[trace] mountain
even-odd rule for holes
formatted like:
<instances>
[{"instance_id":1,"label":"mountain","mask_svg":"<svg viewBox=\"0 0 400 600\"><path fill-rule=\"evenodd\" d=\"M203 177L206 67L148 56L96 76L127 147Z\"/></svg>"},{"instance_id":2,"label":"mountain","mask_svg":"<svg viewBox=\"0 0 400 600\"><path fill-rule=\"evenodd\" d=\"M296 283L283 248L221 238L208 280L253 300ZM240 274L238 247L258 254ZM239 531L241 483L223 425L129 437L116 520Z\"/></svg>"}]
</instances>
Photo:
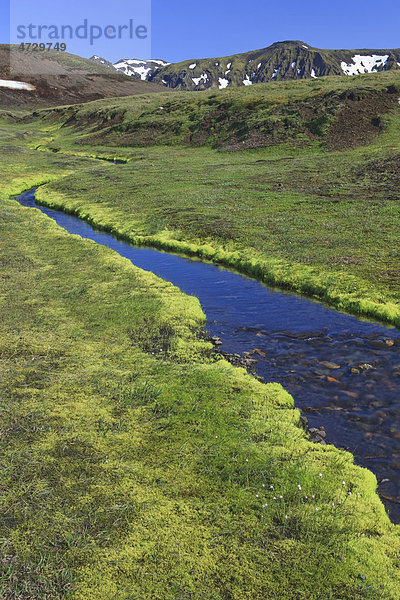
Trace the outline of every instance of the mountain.
<instances>
[{"instance_id":1,"label":"mountain","mask_svg":"<svg viewBox=\"0 0 400 600\"><path fill-rule=\"evenodd\" d=\"M171 64L161 60L122 59L113 64L101 57L93 55L90 60L114 69L126 75L138 78L144 81L149 80L153 73L161 68Z\"/></svg>"},{"instance_id":2,"label":"mountain","mask_svg":"<svg viewBox=\"0 0 400 600\"><path fill-rule=\"evenodd\" d=\"M354 75L369 72L400 68L400 50L323 50L312 47L300 41L276 42L264 49L223 58L194 60L187 61L162 67L151 75L149 80L174 88L184 90L196 90L242 86L263 82L312 78L330 75Z\"/></svg>"},{"instance_id":3,"label":"mountain","mask_svg":"<svg viewBox=\"0 0 400 600\"><path fill-rule=\"evenodd\" d=\"M19 50L17 46L0 45L0 107L35 106L47 106L67 104L74 104L104 98L165 91L165 87L157 84L130 78L123 74L115 71L114 67L95 63L88 59L60 51Z\"/></svg>"},{"instance_id":4,"label":"mountain","mask_svg":"<svg viewBox=\"0 0 400 600\"><path fill-rule=\"evenodd\" d=\"M326 50L315 48L301 41L282 41L263 49L221 58L201 59L192 59L177 63L157 65L158 61L123 60L113 66L129 75L130 66L136 69L136 77L140 71L141 78L171 88L181 90L199 90L244 86L262 82L316 78L328 75L336 75L347 76L396 69L400 69L400 49L388 50L372 50L368 49L356 50ZM140 63L137 68L134 63Z\"/></svg>"}]
</instances>

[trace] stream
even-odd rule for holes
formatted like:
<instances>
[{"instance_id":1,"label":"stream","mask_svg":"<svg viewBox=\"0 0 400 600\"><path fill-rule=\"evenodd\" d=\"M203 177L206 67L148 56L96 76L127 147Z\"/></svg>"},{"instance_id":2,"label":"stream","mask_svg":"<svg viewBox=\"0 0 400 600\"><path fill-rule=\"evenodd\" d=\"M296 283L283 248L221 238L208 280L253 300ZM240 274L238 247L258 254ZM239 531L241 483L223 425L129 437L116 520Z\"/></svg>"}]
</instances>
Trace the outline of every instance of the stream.
<instances>
[{"instance_id":1,"label":"stream","mask_svg":"<svg viewBox=\"0 0 400 600\"><path fill-rule=\"evenodd\" d=\"M79 235L111 248L140 268L150 271L179 287L183 292L197 296L207 317L207 333L222 339L222 351L231 354L250 352L251 359L256 359L255 370L267 382L272 381L281 383L294 398L296 407L307 417L309 428L324 426L326 433L326 441L353 452L356 463L373 471L378 479L378 490L392 521L400 524L400 331L370 320L363 320L332 309L319 302L293 294L272 289L257 281L215 264L147 248L133 246L93 227L76 217L35 204L35 188L15 198L24 206L38 208L70 233Z\"/></svg>"}]
</instances>

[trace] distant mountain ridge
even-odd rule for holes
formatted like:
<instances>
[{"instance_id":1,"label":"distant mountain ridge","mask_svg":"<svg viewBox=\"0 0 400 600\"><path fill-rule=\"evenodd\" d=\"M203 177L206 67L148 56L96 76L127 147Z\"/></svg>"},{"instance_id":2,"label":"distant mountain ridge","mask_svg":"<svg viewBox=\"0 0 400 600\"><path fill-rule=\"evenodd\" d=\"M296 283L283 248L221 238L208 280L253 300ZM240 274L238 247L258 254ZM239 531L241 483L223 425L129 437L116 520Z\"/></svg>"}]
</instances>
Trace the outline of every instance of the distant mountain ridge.
<instances>
[{"instance_id":1,"label":"distant mountain ridge","mask_svg":"<svg viewBox=\"0 0 400 600\"><path fill-rule=\"evenodd\" d=\"M195 91L252 85L257 83L284 80L305 79L331 75L347 76L387 70L400 69L400 49L327 50L315 48L301 41L290 41L277 42L266 48L221 58L193 59L171 64L161 61L143 61L136 59L124 59L113 65L97 56L92 58L124 73L174 89Z\"/></svg>"}]
</instances>

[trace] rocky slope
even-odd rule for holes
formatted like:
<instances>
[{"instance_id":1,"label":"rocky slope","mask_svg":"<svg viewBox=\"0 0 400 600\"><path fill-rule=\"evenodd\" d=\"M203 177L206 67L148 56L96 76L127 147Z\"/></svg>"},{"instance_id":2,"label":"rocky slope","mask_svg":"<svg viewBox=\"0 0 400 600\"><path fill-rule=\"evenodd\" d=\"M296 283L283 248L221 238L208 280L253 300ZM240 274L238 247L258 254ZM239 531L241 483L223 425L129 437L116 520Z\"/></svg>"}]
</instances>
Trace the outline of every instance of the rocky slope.
<instances>
[{"instance_id":1,"label":"rocky slope","mask_svg":"<svg viewBox=\"0 0 400 600\"><path fill-rule=\"evenodd\" d=\"M117 72L106 65L96 64L92 61L65 52L29 50L19 50L8 45L0 45L0 107L6 108L13 107L47 106L78 103L110 97L123 96L165 91L165 87L146 81L139 81Z\"/></svg>"},{"instance_id":2,"label":"rocky slope","mask_svg":"<svg viewBox=\"0 0 400 600\"><path fill-rule=\"evenodd\" d=\"M354 75L394 69L400 69L400 49L388 50L365 49L359 50L324 50L312 47L302 41L285 41L275 43L263 49L221 58L203 59L194 59L172 64L157 65L158 61L121 61L113 66L127 74L138 76L149 81L164 85L165 87L183 90L201 90L251 85L256 83L313 78L329 75ZM137 69L130 71L131 66Z\"/></svg>"}]
</instances>

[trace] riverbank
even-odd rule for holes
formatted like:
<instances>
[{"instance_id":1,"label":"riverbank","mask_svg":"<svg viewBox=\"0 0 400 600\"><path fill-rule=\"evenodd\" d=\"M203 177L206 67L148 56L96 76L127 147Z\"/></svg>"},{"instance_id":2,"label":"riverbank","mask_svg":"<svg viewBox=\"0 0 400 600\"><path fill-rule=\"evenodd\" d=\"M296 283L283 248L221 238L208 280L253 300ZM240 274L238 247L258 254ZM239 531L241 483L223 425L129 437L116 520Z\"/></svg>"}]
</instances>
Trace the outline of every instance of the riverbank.
<instances>
[{"instance_id":1,"label":"riverbank","mask_svg":"<svg viewBox=\"0 0 400 600\"><path fill-rule=\"evenodd\" d=\"M400 523L400 513L398 509L400 474L398 463L397 433L399 429L399 332L376 323L360 320L299 296L271 289L252 279L210 263L163 251L133 245L120 240L108 233L94 229L86 222L73 215L40 206L40 210L68 231L106 246L132 261L135 266L151 272L177 286L185 293L197 297L207 316L206 329L213 339L216 335L221 352L237 366L249 367L257 357L256 375L267 381L279 382L295 399L296 407L308 413L313 427L326 426L329 442L353 453L356 464L371 469L380 483L379 494L385 497L384 503L393 522ZM35 206L35 188L17 198L25 206Z\"/></svg>"},{"instance_id":2,"label":"riverbank","mask_svg":"<svg viewBox=\"0 0 400 600\"><path fill-rule=\"evenodd\" d=\"M376 480L369 471L353 466L351 455L329 446L317 447L306 440L292 398L277 384L263 384L225 362L209 363L207 345L197 337L204 319L197 300L186 297L168 283L138 269L105 248L65 233L35 210L21 208L12 200L1 200L2 255L2 358L5 425L2 440L5 464L3 503L9 507L3 526L7 574L2 580L5 598L22 588L39 597L122 599L126 591L152 598L175 598L177 589L193 597L280 598L319 598L331 595L346 598L398 598L399 527L391 525L375 492Z\"/></svg>"},{"instance_id":3,"label":"riverbank","mask_svg":"<svg viewBox=\"0 0 400 600\"><path fill-rule=\"evenodd\" d=\"M224 264L264 282L323 300L332 306L355 314L376 318L398 326L400 321L399 258L396 250L399 213L398 131L400 116L398 101L399 75L395 72L366 75L346 80L334 78L256 86L251 89L202 94L175 94L173 100L159 95L91 102L85 105L37 111L34 116L4 124L0 137L17 140L18 147L39 150L54 163L81 159L80 169L38 191L38 201L70 212L133 243L179 252ZM248 142L257 127L262 133L268 124L287 136L265 138L266 147L253 147ZM224 152L223 140L230 136L235 141L240 129L244 141L243 152ZM125 160L127 164L105 170L95 166L90 157ZM311 110L322 119L320 126L312 127L307 119ZM332 142L342 132L342 146ZM32 157L33 162L41 163L46 159ZM227 116L235 122L231 130ZM366 127L370 117L375 125ZM380 118L371 117L378 110Z\"/></svg>"},{"instance_id":4,"label":"riverbank","mask_svg":"<svg viewBox=\"0 0 400 600\"><path fill-rule=\"evenodd\" d=\"M267 155L267 150L247 157L252 166L241 165L242 155L234 167L227 165L227 159L213 156L203 150L191 153L189 163L186 152L168 149L146 150L142 159L106 173L88 172L70 176L38 190L37 198L40 203L75 214L91 223L137 245L144 245L199 257L228 266L269 284L317 298L337 308L359 315L374 317L398 326L400 322L399 300L394 267L396 260L393 250L397 209L395 200L378 202L366 209L370 215L360 218L363 189L359 193L359 201L345 199L320 201L313 196L306 198L295 191L268 191L263 202L264 191L248 192L248 182L239 183L240 177L247 177L249 169L261 169L257 162L262 162L263 173L275 170L275 177L279 179L277 159ZM319 158L312 154L306 157L284 159L286 176L303 165L305 160L318 166ZM86 189L85 195L79 194L81 184ZM240 175L231 171L236 167L242 171ZM187 175L188 163L192 171Z\"/></svg>"}]
</instances>

